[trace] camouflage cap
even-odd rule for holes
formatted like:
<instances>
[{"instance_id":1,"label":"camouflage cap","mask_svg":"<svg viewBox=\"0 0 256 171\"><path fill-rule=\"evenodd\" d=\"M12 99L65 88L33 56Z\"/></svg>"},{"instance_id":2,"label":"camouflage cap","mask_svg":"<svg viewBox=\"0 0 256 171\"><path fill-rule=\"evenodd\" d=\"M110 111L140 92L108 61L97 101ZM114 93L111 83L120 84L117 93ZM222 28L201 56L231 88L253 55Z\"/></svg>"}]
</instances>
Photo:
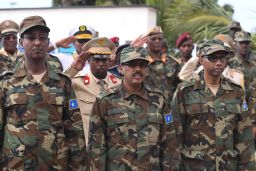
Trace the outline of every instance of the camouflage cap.
<instances>
[{"instance_id":1,"label":"camouflage cap","mask_svg":"<svg viewBox=\"0 0 256 171\"><path fill-rule=\"evenodd\" d=\"M28 16L30 17L26 17L25 20L24 18L20 24L19 34L21 35L28 30L34 27L40 27L44 29L45 29L46 32L50 32L50 30L47 26L45 20L40 16Z\"/></svg>"},{"instance_id":2,"label":"camouflage cap","mask_svg":"<svg viewBox=\"0 0 256 171\"><path fill-rule=\"evenodd\" d=\"M156 34L162 34L163 33L161 27L160 26L156 26L152 28L144 35L146 36L150 36Z\"/></svg>"},{"instance_id":3,"label":"camouflage cap","mask_svg":"<svg viewBox=\"0 0 256 171\"><path fill-rule=\"evenodd\" d=\"M144 60L148 62L149 62L147 58L146 59L147 55L147 52L145 48L141 48L136 50L135 48L131 47L128 47L124 48L121 52L120 61L121 65L123 63L125 63L129 61L136 60L141 59L139 60Z\"/></svg>"},{"instance_id":4,"label":"camouflage cap","mask_svg":"<svg viewBox=\"0 0 256 171\"><path fill-rule=\"evenodd\" d=\"M222 52L230 53L230 49L229 51L226 47L225 49L224 43L220 40L212 39L214 40L210 40L202 44L202 46L200 48L200 55L203 56L209 55L219 51L224 51Z\"/></svg>"},{"instance_id":5,"label":"camouflage cap","mask_svg":"<svg viewBox=\"0 0 256 171\"><path fill-rule=\"evenodd\" d=\"M5 36L3 35L13 34L13 33L17 34L19 30L19 25L15 22L11 20L5 20L1 22L0 25L1 35Z\"/></svg>"},{"instance_id":6,"label":"camouflage cap","mask_svg":"<svg viewBox=\"0 0 256 171\"><path fill-rule=\"evenodd\" d=\"M115 44L109 39L105 37L99 37L101 38L96 38L92 39L85 44L82 48L84 51L88 51L92 54L96 54L109 55L113 53L115 49Z\"/></svg>"},{"instance_id":7,"label":"camouflage cap","mask_svg":"<svg viewBox=\"0 0 256 171\"><path fill-rule=\"evenodd\" d=\"M236 32L234 36L234 40L238 42L243 41L251 41L251 34L249 32L243 31L238 31L240 32Z\"/></svg>"},{"instance_id":8,"label":"camouflage cap","mask_svg":"<svg viewBox=\"0 0 256 171\"><path fill-rule=\"evenodd\" d=\"M236 28L236 29L240 29L241 30L242 29L240 23L236 21L232 21L228 26L229 29Z\"/></svg>"}]
</instances>

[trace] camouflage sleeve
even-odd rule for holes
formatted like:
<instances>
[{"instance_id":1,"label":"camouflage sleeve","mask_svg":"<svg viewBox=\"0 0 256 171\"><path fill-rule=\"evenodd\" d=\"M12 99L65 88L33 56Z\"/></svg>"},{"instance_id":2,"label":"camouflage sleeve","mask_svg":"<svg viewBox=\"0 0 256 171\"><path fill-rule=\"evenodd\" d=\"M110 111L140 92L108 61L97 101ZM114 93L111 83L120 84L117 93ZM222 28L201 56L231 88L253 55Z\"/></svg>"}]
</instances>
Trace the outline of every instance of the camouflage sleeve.
<instances>
[{"instance_id":1,"label":"camouflage sleeve","mask_svg":"<svg viewBox=\"0 0 256 171\"><path fill-rule=\"evenodd\" d=\"M256 69L254 69L253 72L253 81L249 84L251 84L250 87L252 88L250 100L249 98L249 112L251 116L252 122L252 126L255 127L256 127Z\"/></svg>"},{"instance_id":2,"label":"camouflage sleeve","mask_svg":"<svg viewBox=\"0 0 256 171\"><path fill-rule=\"evenodd\" d=\"M78 107L78 103L75 96L72 85L70 79L66 84L66 96L67 100L65 105L64 107L64 111L63 115L66 140L68 145L69 151L68 158L69 156L69 162L68 164L69 170L85 170L86 151L84 134L82 121L80 111Z\"/></svg>"},{"instance_id":3,"label":"camouflage sleeve","mask_svg":"<svg viewBox=\"0 0 256 171\"><path fill-rule=\"evenodd\" d=\"M176 135L177 133L177 139L180 145L183 141L182 140L183 128L185 124L186 116L184 105L182 99L181 92L177 87L177 89L174 94L173 98L171 102L171 110L174 116Z\"/></svg>"},{"instance_id":4,"label":"camouflage sleeve","mask_svg":"<svg viewBox=\"0 0 256 171\"><path fill-rule=\"evenodd\" d=\"M87 169L89 170L98 171L103 171L105 170L106 158L106 142L104 132L105 123L102 114L104 114L103 110L106 108L104 102L100 101L97 97L96 100L93 105L91 113L91 117L89 129L89 137L87 150L90 159L87 165Z\"/></svg>"},{"instance_id":5,"label":"camouflage sleeve","mask_svg":"<svg viewBox=\"0 0 256 171\"><path fill-rule=\"evenodd\" d=\"M0 154L3 154L2 152L3 148L4 136L4 127L5 123L4 114L4 93L2 89L3 85L3 81L1 79L0 84ZM0 160L2 159L2 155L0 156Z\"/></svg>"},{"instance_id":6,"label":"camouflage sleeve","mask_svg":"<svg viewBox=\"0 0 256 171\"><path fill-rule=\"evenodd\" d=\"M180 154L179 145L177 140L176 138L176 134L175 127L174 125L177 120L177 119L171 112L170 114L169 106L166 104L164 104L163 110L164 118L164 122L163 127L161 133L162 141L162 147L163 157L161 160L161 162L163 170L174 171L178 171L180 167L180 159L181 161ZM171 117L169 120L168 117Z\"/></svg>"},{"instance_id":7,"label":"camouflage sleeve","mask_svg":"<svg viewBox=\"0 0 256 171\"><path fill-rule=\"evenodd\" d=\"M242 110L241 115L238 116L237 133L235 139L235 147L239 152L238 167L239 169L237 170L254 170L256 169L255 164L255 151L253 137L252 131L251 120L250 115L248 111L243 111L246 107L247 109L246 103L244 100L243 101L241 104L241 106Z\"/></svg>"}]
</instances>

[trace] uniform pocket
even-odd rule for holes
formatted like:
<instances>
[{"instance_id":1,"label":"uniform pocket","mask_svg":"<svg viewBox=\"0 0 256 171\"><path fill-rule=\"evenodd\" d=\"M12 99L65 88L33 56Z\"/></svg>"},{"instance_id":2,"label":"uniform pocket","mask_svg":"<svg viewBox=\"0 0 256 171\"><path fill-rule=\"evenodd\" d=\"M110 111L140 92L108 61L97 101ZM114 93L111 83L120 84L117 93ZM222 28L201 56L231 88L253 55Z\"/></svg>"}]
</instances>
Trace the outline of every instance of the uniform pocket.
<instances>
[{"instance_id":1,"label":"uniform pocket","mask_svg":"<svg viewBox=\"0 0 256 171\"><path fill-rule=\"evenodd\" d=\"M28 98L26 93L11 93L6 96L5 105L4 103L7 113L7 123L12 124L18 126L18 125L22 126L26 124L31 120L35 119L36 118L31 118L31 115L27 114L27 108Z\"/></svg>"},{"instance_id":2,"label":"uniform pocket","mask_svg":"<svg viewBox=\"0 0 256 171\"><path fill-rule=\"evenodd\" d=\"M129 123L128 114L119 113L115 113L115 114L108 115L108 121L107 119L108 125L108 133L110 140L111 141L115 143L120 143L128 141L129 134L128 130L129 126Z\"/></svg>"}]
</instances>

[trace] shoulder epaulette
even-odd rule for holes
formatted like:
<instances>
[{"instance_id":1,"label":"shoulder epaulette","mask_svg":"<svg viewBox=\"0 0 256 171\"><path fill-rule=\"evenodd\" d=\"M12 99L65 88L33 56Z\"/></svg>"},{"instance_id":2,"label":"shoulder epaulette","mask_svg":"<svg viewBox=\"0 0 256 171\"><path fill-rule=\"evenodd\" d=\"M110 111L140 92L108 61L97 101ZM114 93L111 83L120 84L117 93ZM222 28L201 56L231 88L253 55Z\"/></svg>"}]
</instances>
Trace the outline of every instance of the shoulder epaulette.
<instances>
[{"instance_id":1,"label":"shoulder epaulette","mask_svg":"<svg viewBox=\"0 0 256 171\"><path fill-rule=\"evenodd\" d=\"M180 83L177 85L177 89L181 90L188 87L194 86L194 84L195 80L193 78L192 80L188 82L189 81L185 81L185 80Z\"/></svg>"},{"instance_id":2,"label":"shoulder epaulette","mask_svg":"<svg viewBox=\"0 0 256 171\"><path fill-rule=\"evenodd\" d=\"M101 99L108 96L112 94L114 94L120 91L120 89L119 85L112 87L100 93L97 97L99 99Z\"/></svg>"},{"instance_id":3,"label":"shoulder epaulette","mask_svg":"<svg viewBox=\"0 0 256 171\"><path fill-rule=\"evenodd\" d=\"M181 63L180 60L172 56L168 55L166 56L173 60L179 64Z\"/></svg>"}]
</instances>

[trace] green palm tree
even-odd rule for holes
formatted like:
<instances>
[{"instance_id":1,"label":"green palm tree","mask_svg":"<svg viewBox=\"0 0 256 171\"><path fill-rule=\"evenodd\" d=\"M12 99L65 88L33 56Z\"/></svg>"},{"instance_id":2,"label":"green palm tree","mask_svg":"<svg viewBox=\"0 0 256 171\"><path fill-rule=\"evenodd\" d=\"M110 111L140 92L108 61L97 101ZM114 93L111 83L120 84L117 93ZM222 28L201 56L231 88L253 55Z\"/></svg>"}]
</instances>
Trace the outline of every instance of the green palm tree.
<instances>
[{"instance_id":1,"label":"green palm tree","mask_svg":"<svg viewBox=\"0 0 256 171\"><path fill-rule=\"evenodd\" d=\"M195 42L200 42L206 39L213 38L216 34L223 33L227 33L227 26L232 19L232 12L226 10L218 5L216 0L173 0L169 7L165 12L165 14L163 22L163 26L166 38L170 41L169 42L173 47L175 44L175 42L179 34L186 31L190 32Z\"/></svg>"}]
</instances>

